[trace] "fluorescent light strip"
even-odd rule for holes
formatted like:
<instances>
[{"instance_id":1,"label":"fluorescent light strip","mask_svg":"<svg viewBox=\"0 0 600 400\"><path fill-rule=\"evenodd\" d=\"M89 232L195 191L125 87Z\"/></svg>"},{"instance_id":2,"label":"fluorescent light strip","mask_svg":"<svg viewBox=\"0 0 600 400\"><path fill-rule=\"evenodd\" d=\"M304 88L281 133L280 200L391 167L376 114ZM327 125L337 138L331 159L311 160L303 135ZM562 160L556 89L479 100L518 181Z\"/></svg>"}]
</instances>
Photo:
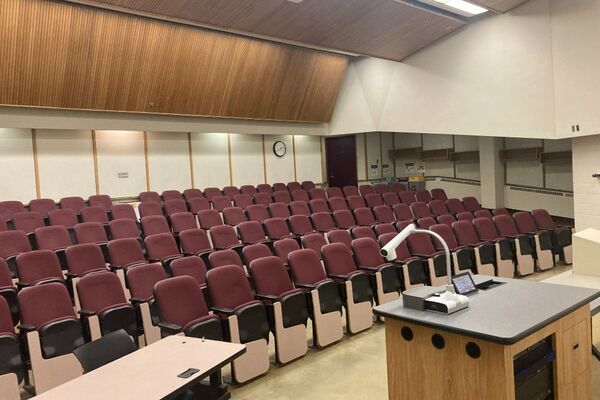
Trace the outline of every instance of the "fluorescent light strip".
<instances>
[{"instance_id":1,"label":"fluorescent light strip","mask_svg":"<svg viewBox=\"0 0 600 400\"><path fill-rule=\"evenodd\" d=\"M433 0L436 2L444 5L464 12L473 15L477 15L482 14L488 11L487 9L477 5L468 2L464 0Z\"/></svg>"}]
</instances>

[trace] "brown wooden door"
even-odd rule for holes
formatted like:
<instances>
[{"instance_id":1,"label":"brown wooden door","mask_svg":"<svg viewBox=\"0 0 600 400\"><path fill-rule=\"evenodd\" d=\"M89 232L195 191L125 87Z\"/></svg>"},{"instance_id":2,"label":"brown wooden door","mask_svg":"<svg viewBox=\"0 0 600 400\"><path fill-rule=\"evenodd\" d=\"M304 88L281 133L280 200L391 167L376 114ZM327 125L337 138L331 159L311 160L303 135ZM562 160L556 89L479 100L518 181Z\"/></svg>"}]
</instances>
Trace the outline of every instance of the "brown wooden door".
<instances>
[{"instance_id":1,"label":"brown wooden door","mask_svg":"<svg viewBox=\"0 0 600 400\"><path fill-rule=\"evenodd\" d=\"M329 186L343 187L349 185L357 185L357 170L356 147L355 136L343 136L341 137L326 138L326 149L327 175Z\"/></svg>"}]
</instances>

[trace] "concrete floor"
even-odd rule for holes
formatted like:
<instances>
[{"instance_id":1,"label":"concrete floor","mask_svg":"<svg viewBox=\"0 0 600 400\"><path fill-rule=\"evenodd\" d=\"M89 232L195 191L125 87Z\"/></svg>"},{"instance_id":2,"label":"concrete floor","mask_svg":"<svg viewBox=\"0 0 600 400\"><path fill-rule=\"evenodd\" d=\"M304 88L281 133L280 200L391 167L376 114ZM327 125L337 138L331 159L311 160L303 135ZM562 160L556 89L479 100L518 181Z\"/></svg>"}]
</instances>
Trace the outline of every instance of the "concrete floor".
<instances>
[{"instance_id":1,"label":"concrete floor","mask_svg":"<svg viewBox=\"0 0 600 400\"><path fill-rule=\"evenodd\" d=\"M232 399L241 400L267 399L274 400L314 400L319 399L338 400L383 400L387 399L387 387L384 323L375 323L370 330L353 336L344 336L341 342L321 350L310 348L306 356L285 366L279 366L274 363L274 348L272 339L270 345L272 365L267 374L243 385L231 385ZM558 266L550 270L536 273L523 279L539 281L554 277L559 274L569 277L570 266ZM600 363L594 359L592 367L593 381L593 400L600 400ZM593 321L594 343L600 347L600 314ZM229 380L229 367L224 370L224 379ZM311 332L310 325L307 330L310 340ZM29 398L24 392L22 399Z\"/></svg>"}]
</instances>

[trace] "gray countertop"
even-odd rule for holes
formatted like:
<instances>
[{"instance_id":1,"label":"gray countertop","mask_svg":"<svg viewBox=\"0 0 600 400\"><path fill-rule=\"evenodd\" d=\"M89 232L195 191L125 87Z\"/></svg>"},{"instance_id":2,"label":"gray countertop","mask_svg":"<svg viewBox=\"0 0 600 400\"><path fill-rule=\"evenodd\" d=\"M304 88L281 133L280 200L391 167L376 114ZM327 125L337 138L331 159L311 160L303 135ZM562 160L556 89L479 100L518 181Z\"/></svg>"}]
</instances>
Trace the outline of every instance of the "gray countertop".
<instances>
[{"instance_id":1,"label":"gray countertop","mask_svg":"<svg viewBox=\"0 0 600 400\"><path fill-rule=\"evenodd\" d=\"M376 315L410 322L489 341L504 344L513 344L543 327L559 319L600 296L599 290L512 279L493 277L494 281L507 283L487 290L481 290L477 293L469 296L470 303L468 308L449 315L428 311L421 311L404 308L401 299L375 307L374 311ZM477 276L475 280L480 282L482 277Z\"/></svg>"}]
</instances>

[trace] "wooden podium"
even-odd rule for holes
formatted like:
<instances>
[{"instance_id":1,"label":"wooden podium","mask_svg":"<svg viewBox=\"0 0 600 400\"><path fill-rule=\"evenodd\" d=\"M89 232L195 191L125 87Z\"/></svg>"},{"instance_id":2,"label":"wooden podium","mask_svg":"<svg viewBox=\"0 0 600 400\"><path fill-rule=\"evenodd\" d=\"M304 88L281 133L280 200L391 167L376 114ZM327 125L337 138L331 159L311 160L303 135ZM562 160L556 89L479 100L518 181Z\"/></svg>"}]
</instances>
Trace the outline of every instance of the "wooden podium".
<instances>
[{"instance_id":1,"label":"wooden podium","mask_svg":"<svg viewBox=\"0 0 600 400\"><path fill-rule=\"evenodd\" d=\"M553 398L561 400L574 399L580 400L591 399L591 322L589 302L600 295L599 291L516 280L493 278L506 284L470 296L470 308L451 315L405 309L400 300L376 307L375 313L385 317L389 399L397 400L480 399L493 400L516 399L516 390L514 361L516 356L545 340L550 344L554 359L546 373L550 375Z\"/></svg>"}]
</instances>

